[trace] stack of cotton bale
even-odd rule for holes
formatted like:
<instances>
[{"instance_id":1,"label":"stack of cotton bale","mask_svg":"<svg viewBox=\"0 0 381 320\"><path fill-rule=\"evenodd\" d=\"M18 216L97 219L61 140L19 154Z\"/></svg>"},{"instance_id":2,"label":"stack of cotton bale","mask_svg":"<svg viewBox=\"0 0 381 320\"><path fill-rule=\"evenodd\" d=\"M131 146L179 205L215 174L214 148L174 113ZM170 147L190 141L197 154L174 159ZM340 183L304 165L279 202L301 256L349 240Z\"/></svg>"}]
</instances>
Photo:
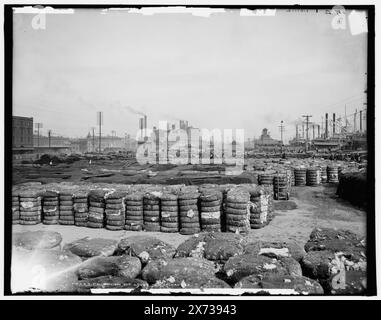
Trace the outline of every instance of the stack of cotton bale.
<instances>
[{"instance_id":1,"label":"stack of cotton bale","mask_svg":"<svg viewBox=\"0 0 381 320\"><path fill-rule=\"evenodd\" d=\"M250 227L253 229L258 229L263 227L267 225L269 221L269 206L270 196L265 187L261 186L254 186L248 190L250 194L250 203L249 207L250 213Z\"/></svg>"},{"instance_id":2,"label":"stack of cotton bale","mask_svg":"<svg viewBox=\"0 0 381 320\"><path fill-rule=\"evenodd\" d=\"M316 186L321 184L321 172L319 168L317 167L309 167L308 169L307 167L306 178L306 185L311 186Z\"/></svg>"},{"instance_id":3,"label":"stack of cotton bale","mask_svg":"<svg viewBox=\"0 0 381 320\"><path fill-rule=\"evenodd\" d=\"M150 191L152 192L145 193L143 200L143 217L144 229L147 231L156 232L160 231L160 192L154 191Z\"/></svg>"},{"instance_id":4,"label":"stack of cotton bale","mask_svg":"<svg viewBox=\"0 0 381 320\"><path fill-rule=\"evenodd\" d=\"M86 227L88 222L89 211L88 198L88 191L84 190L79 190L74 192L73 197L73 205L74 215L75 225L81 227Z\"/></svg>"},{"instance_id":5,"label":"stack of cotton bale","mask_svg":"<svg viewBox=\"0 0 381 320\"><path fill-rule=\"evenodd\" d=\"M16 190L12 190L12 224L19 224L20 222L20 211L19 196L17 191Z\"/></svg>"},{"instance_id":6,"label":"stack of cotton bale","mask_svg":"<svg viewBox=\"0 0 381 320\"><path fill-rule=\"evenodd\" d=\"M277 200L288 200L290 196L290 181L287 175L281 173L277 173L274 177L274 199Z\"/></svg>"},{"instance_id":7,"label":"stack of cotton bale","mask_svg":"<svg viewBox=\"0 0 381 320\"><path fill-rule=\"evenodd\" d=\"M105 211L106 225L106 229L114 231L119 230L123 230L125 223L125 202L126 192L113 191L106 194L105 197Z\"/></svg>"},{"instance_id":8,"label":"stack of cotton bale","mask_svg":"<svg viewBox=\"0 0 381 320\"><path fill-rule=\"evenodd\" d=\"M33 225L41 223L41 198L38 190L31 190L29 191L22 191L19 193L20 209L20 224L25 225Z\"/></svg>"},{"instance_id":9,"label":"stack of cotton bale","mask_svg":"<svg viewBox=\"0 0 381 320\"><path fill-rule=\"evenodd\" d=\"M305 186L306 184L306 168L302 166L298 166L300 167L295 167L294 170L295 182L295 186Z\"/></svg>"},{"instance_id":10,"label":"stack of cotton bale","mask_svg":"<svg viewBox=\"0 0 381 320\"><path fill-rule=\"evenodd\" d=\"M179 222L178 195L167 192L164 192L160 197L161 206L160 227L160 231L163 232L174 233L179 231Z\"/></svg>"},{"instance_id":11,"label":"stack of cotton bale","mask_svg":"<svg viewBox=\"0 0 381 320\"><path fill-rule=\"evenodd\" d=\"M73 204L73 195L72 191L68 190L61 190L59 193L59 224L64 225L73 225L75 224Z\"/></svg>"},{"instance_id":12,"label":"stack of cotton bale","mask_svg":"<svg viewBox=\"0 0 381 320\"><path fill-rule=\"evenodd\" d=\"M339 171L339 167L335 164L331 164L327 166L327 182L330 183L338 183L339 181L338 177Z\"/></svg>"},{"instance_id":13,"label":"stack of cotton bale","mask_svg":"<svg viewBox=\"0 0 381 320\"><path fill-rule=\"evenodd\" d=\"M125 216L125 229L131 231L139 231L143 230L143 201L144 193L134 190L130 192L132 193L127 194L125 198L125 205L126 209Z\"/></svg>"},{"instance_id":14,"label":"stack of cotton bale","mask_svg":"<svg viewBox=\"0 0 381 320\"><path fill-rule=\"evenodd\" d=\"M250 212L248 208L250 198L250 194L242 188L237 188L232 190L228 191L226 199L226 206L225 210L226 216L226 231L241 234L247 234L250 229Z\"/></svg>"},{"instance_id":15,"label":"stack of cotton bale","mask_svg":"<svg viewBox=\"0 0 381 320\"><path fill-rule=\"evenodd\" d=\"M201 220L201 230L204 231L217 232L221 231L221 216L222 202L223 196L221 191L211 189L209 190L202 190L200 197L200 201L201 213L200 212Z\"/></svg>"},{"instance_id":16,"label":"stack of cotton bale","mask_svg":"<svg viewBox=\"0 0 381 320\"><path fill-rule=\"evenodd\" d=\"M59 196L58 192L54 191L46 191L42 193L42 210L43 214L42 218L43 220L43 224L51 225L60 223L59 222Z\"/></svg>"},{"instance_id":17,"label":"stack of cotton bale","mask_svg":"<svg viewBox=\"0 0 381 320\"><path fill-rule=\"evenodd\" d=\"M90 203L88 221L87 226L91 228L103 228L104 226L105 218L104 213L105 215L105 200L104 198L107 193L107 191L102 189L97 189L99 190L91 190L89 193L89 205Z\"/></svg>"},{"instance_id":18,"label":"stack of cotton bale","mask_svg":"<svg viewBox=\"0 0 381 320\"><path fill-rule=\"evenodd\" d=\"M194 234L200 232L200 224L198 204L199 195L198 188L186 187L179 192L178 197L179 208L180 226L180 233L186 235Z\"/></svg>"},{"instance_id":19,"label":"stack of cotton bale","mask_svg":"<svg viewBox=\"0 0 381 320\"><path fill-rule=\"evenodd\" d=\"M274 173L273 171L265 171L265 172L258 175L258 181L259 185L268 185L272 186L273 185Z\"/></svg>"}]
</instances>

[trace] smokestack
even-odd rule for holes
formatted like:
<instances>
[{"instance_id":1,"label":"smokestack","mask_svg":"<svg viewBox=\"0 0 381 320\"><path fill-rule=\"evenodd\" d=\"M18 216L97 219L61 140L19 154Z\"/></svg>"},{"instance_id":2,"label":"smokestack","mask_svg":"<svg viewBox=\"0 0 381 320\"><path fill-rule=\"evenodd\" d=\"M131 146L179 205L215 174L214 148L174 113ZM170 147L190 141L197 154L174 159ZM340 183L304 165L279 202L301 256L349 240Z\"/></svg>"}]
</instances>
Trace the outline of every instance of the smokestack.
<instances>
[{"instance_id":1,"label":"smokestack","mask_svg":"<svg viewBox=\"0 0 381 320\"><path fill-rule=\"evenodd\" d=\"M326 115L324 116L326 116L325 131L325 138L328 138L328 113L326 113Z\"/></svg>"},{"instance_id":2,"label":"smokestack","mask_svg":"<svg viewBox=\"0 0 381 320\"><path fill-rule=\"evenodd\" d=\"M313 139L315 139L315 126L313 123L312 127L313 131Z\"/></svg>"},{"instance_id":3,"label":"smokestack","mask_svg":"<svg viewBox=\"0 0 381 320\"><path fill-rule=\"evenodd\" d=\"M139 118L139 127L141 138L145 137L144 136L143 130L144 126L144 120L143 118Z\"/></svg>"},{"instance_id":4,"label":"smokestack","mask_svg":"<svg viewBox=\"0 0 381 320\"><path fill-rule=\"evenodd\" d=\"M333 113L333 135L335 135L335 122L336 120L335 113Z\"/></svg>"},{"instance_id":5,"label":"smokestack","mask_svg":"<svg viewBox=\"0 0 381 320\"><path fill-rule=\"evenodd\" d=\"M304 138L304 124L302 124L302 138Z\"/></svg>"},{"instance_id":6,"label":"smokestack","mask_svg":"<svg viewBox=\"0 0 381 320\"><path fill-rule=\"evenodd\" d=\"M298 140L298 126L296 123L296 140Z\"/></svg>"},{"instance_id":7,"label":"smokestack","mask_svg":"<svg viewBox=\"0 0 381 320\"><path fill-rule=\"evenodd\" d=\"M357 128L356 127L356 122L357 110L356 108L354 115L354 131L355 133Z\"/></svg>"},{"instance_id":8,"label":"smokestack","mask_svg":"<svg viewBox=\"0 0 381 320\"><path fill-rule=\"evenodd\" d=\"M360 110L360 120L359 118L360 122L360 132L362 132L362 110Z\"/></svg>"},{"instance_id":9,"label":"smokestack","mask_svg":"<svg viewBox=\"0 0 381 320\"><path fill-rule=\"evenodd\" d=\"M320 136L320 125L317 125L318 131L318 139Z\"/></svg>"}]
</instances>

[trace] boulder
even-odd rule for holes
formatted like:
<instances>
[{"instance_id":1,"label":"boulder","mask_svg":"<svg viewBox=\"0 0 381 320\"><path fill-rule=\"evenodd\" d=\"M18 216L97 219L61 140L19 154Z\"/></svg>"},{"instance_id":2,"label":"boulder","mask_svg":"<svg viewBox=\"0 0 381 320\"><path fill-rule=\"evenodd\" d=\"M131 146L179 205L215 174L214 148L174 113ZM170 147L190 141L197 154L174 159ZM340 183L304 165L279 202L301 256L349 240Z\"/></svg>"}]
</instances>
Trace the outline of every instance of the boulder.
<instances>
[{"instance_id":1,"label":"boulder","mask_svg":"<svg viewBox=\"0 0 381 320\"><path fill-rule=\"evenodd\" d=\"M95 238L85 237L85 238L77 240L71 243L65 245L64 248L79 256L87 258L97 256L109 256L113 255L117 247L118 242L116 240L99 238Z\"/></svg>"},{"instance_id":2,"label":"boulder","mask_svg":"<svg viewBox=\"0 0 381 320\"><path fill-rule=\"evenodd\" d=\"M14 233L12 237L12 242L13 246L20 247L30 250L39 249L49 249L59 247L62 241L62 237L60 233L51 231L45 231L39 230L37 231L28 231L20 233Z\"/></svg>"},{"instance_id":3,"label":"boulder","mask_svg":"<svg viewBox=\"0 0 381 320\"><path fill-rule=\"evenodd\" d=\"M171 277L177 282L181 283L182 279L189 279L193 277L207 277L214 278L216 270L213 262L200 258L177 258L175 259L160 259L152 260L146 265L142 271L142 278L148 282L148 283L152 284L159 280L163 280L167 279Z\"/></svg>"},{"instance_id":4,"label":"boulder","mask_svg":"<svg viewBox=\"0 0 381 320\"><path fill-rule=\"evenodd\" d=\"M241 235L231 233L213 232L209 233L201 233L189 238L181 244L179 246L176 251L176 257L199 257L218 262L225 262L231 257L242 254L247 240Z\"/></svg>"},{"instance_id":5,"label":"boulder","mask_svg":"<svg viewBox=\"0 0 381 320\"><path fill-rule=\"evenodd\" d=\"M302 275L302 271L298 262L294 259L290 257L284 257L277 259L268 257L263 255L251 254L245 254L233 257L228 260L223 267L223 271L229 283L235 283L246 276L253 275L263 276L267 274L296 275Z\"/></svg>"},{"instance_id":6,"label":"boulder","mask_svg":"<svg viewBox=\"0 0 381 320\"><path fill-rule=\"evenodd\" d=\"M233 288L246 289L264 289L265 292L267 288L268 289L290 289L295 291L295 294L299 294L318 295L324 294L323 288L321 286L318 282L309 278L303 276L291 275L280 275L277 274L273 275L266 275L262 277L254 275L242 278Z\"/></svg>"},{"instance_id":7,"label":"boulder","mask_svg":"<svg viewBox=\"0 0 381 320\"><path fill-rule=\"evenodd\" d=\"M151 260L160 259L165 259L172 258L176 251L175 247L158 239L154 237L148 236L132 236L130 237L121 239L118 245L117 254L126 254L138 257L141 261L144 264Z\"/></svg>"}]
</instances>

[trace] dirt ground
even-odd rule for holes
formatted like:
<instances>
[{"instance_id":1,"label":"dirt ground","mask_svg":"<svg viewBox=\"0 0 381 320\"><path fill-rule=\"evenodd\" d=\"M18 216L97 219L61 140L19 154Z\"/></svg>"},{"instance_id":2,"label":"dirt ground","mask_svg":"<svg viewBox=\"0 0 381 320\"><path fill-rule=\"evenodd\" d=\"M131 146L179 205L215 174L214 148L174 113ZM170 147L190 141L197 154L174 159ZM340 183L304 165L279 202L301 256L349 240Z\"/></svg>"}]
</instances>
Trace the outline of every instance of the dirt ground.
<instances>
[{"instance_id":1,"label":"dirt ground","mask_svg":"<svg viewBox=\"0 0 381 320\"><path fill-rule=\"evenodd\" d=\"M332 227L348 229L362 236L366 235L366 212L353 206L349 203L338 198L335 194L337 186L325 184L317 187L293 187L290 201L296 202L297 208L293 210L276 210L274 218L269 225L261 229L252 229L248 236L250 241L261 240L282 241L293 240L303 246L308 239L309 235L314 227ZM52 226L40 224L35 226L13 225L13 232L44 230L56 231L62 234L63 238L63 243L67 243L88 236L114 239L118 239L129 236L141 234L145 234L156 237L175 246L177 246L190 236L169 233L153 232L111 231L104 229L95 229L73 226L51 225Z\"/></svg>"}]
</instances>

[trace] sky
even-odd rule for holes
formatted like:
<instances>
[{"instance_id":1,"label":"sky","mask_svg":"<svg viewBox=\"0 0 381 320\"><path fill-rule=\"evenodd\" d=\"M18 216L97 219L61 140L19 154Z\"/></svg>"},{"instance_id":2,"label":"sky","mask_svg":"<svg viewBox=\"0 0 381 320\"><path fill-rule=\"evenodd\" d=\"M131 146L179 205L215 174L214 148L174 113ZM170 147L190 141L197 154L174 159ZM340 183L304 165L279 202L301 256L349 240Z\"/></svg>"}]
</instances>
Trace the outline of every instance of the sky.
<instances>
[{"instance_id":1,"label":"sky","mask_svg":"<svg viewBox=\"0 0 381 320\"><path fill-rule=\"evenodd\" d=\"M140 113L147 114L149 127L158 126L158 121L166 120L172 123L184 119L197 128L245 129L245 138L259 137L263 128L268 128L273 138L280 139L279 121L285 121L285 141L295 136L295 125L302 115L312 115L311 121L320 124L325 112L343 114L346 104L347 114L363 107L366 85L367 33L352 35L350 28L334 29L331 24L333 17L322 10L296 13L277 10L275 16L240 16L239 10L216 13L207 18L184 13L144 15L125 11L101 13L99 9L76 9L74 14L46 14L46 29L34 29L31 24L34 14L14 13L13 106L13 115L34 117L34 122L43 122L43 135L50 128L54 134L83 138L96 124L96 111L103 111L104 116L103 134L110 134L113 129L121 137L126 133L135 135L138 129Z\"/></svg>"}]
</instances>

